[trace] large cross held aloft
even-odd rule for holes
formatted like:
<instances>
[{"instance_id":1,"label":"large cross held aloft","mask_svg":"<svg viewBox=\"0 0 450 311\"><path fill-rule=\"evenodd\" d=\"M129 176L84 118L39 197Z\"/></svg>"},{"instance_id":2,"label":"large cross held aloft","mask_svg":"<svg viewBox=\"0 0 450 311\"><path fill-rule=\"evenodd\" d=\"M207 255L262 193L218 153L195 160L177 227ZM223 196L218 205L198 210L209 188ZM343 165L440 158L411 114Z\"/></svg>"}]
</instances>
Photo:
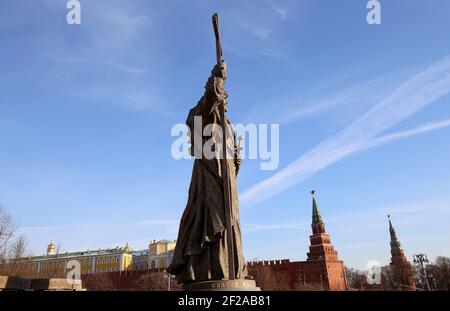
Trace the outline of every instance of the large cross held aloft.
<instances>
[{"instance_id":1,"label":"large cross held aloft","mask_svg":"<svg viewBox=\"0 0 450 311\"><path fill-rule=\"evenodd\" d=\"M222 155L221 162L223 186L224 202L225 214L227 225L226 233L227 237L228 264L229 280L234 280L235 278L234 246L232 222L232 201L230 195L231 193L228 167L227 146L228 127L226 121L225 114L224 103L219 104L222 133ZM212 17L212 19L216 41L216 47L217 63L222 64L222 50L220 38L218 15L216 12Z\"/></svg>"}]
</instances>

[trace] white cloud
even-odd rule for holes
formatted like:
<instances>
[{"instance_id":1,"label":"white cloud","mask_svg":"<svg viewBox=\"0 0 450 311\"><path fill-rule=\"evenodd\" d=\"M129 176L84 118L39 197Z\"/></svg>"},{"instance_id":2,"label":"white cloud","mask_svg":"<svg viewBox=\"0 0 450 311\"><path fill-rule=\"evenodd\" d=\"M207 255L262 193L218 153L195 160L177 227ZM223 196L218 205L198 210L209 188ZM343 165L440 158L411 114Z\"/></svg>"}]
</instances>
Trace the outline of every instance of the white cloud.
<instances>
[{"instance_id":1,"label":"white cloud","mask_svg":"<svg viewBox=\"0 0 450 311\"><path fill-rule=\"evenodd\" d=\"M405 82L384 99L376 105L363 116L336 135L323 142L302 156L275 175L247 189L241 197L241 204L252 205L265 200L306 179L317 172L342 159L358 151L392 141L397 139L414 135L447 126L446 121L435 124L426 125L410 131L393 134L380 138L375 138L375 136L406 119L443 96L450 92L450 56L447 57Z\"/></svg>"},{"instance_id":2,"label":"white cloud","mask_svg":"<svg viewBox=\"0 0 450 311\"><path fill-rule=\"evenodd\" d=\"M333 118L330 122L342 124L352 121L359 117L371 107L381 100L393 90L395 85L401 81L402 72L392 72L367 81L335 90L351 77L347 75L342 75L324 81L312 88L302 91L302 85L290 87L294 90L301 90L292 93L282 94L277 94L276 98L269 100L263 104L265 108L261 110L261 105L256 106L250 111L245 119L247 123L256 121L266 123L291 124L310 117L329 115L335 115L339 114L339 119ZM280 54L279 58L287 56ZM280 110L280 106L285 108ZM276 57L275 54L271 57Z\"/></svg>"},{"instance_id":3,"label":"white cloud","mask_svg":"<svg viewBox=\"0 0 450 311\"><path fill-rule=\"evenodd\" d=\"M448 203L440 201L436 201L430 200L432 201L427 201L411 202L399 204L395 204L387 206L383 209L383 213L387 215L388 214L401 214L405 215L409 214L412 215L414 214L421 215L425 214L430 216L433 215L442 215L440 216L450 215L450 211Z\"/></svg>"},{"instance_id":4,"label":"white cloud","mask_svg":"<svg viewBox=\"0 0 450 311\"><path fill-rule=\"evenodd\" d=\"M279 7L273 9L275 9L275 10L279 15L281 19L285 20L289 19L288 18L287 10Z\"/></svg>"},{"instance_id":5,"label":"white cloud","mask_svg":"<svg viewBox=\"0 0 450 311\"><path fill-rule=\"evenodd\" d=\"M294 101L294 105L282 114L278 118L276 123L286 124L295 122L308 117L327 111L332 111L335 107L357 108L361 107L363 102L368 103L375 102L377 97L375 91L379 92L383 90L380 84L382 79L375 79L375 80L362 83L331 94L332 95L320 95L325 91L321 89L315 91L321 94L312 94L312 92L307 92L297 97Z\"/></svg>"},{"instance_id":6,"label":"white cloud","mask_svg":"<svg viewBox=\"0 0 450 311\"><path fill-rule=\"evenodd\" d=\"M269 0L264 1L282 20L287 20L288 18L288 10L280 6L273 1Z\"/></svg>"},{"instance_id":7,"label":"white cloud","mask_svg":"<svg viewBox=\"0 0 450 311\"><path fill-rule=\"evenodd\" d=\"M277 230L290 230L294 229L299 230L304 230L308 228L309 227L307 223L305 222L301 222L303 223L299 223L277 224L245 224L247 223L242 224L243 230L246 232L260 231Z\"/></svg>"},{"instance_id":8,"label":"white cloud","mask_svg":"<svg viewBox=\"0 0 450 311\"><path fill-rule=\"evenodd\" d=\"M111 66L126 73L135 75L138 74L144 74L148 72L147 70L142 68L134 67L129 66L116 63L110 63Z\"/></svg>"},{"instance_id":9,"label":"white cloud","mask_svg":"<svg viewBox=\"0 0 450 311\"><path fill-rule=\"evenodd\" d=\"M263 48L258 52L259 54L267 57L276 58L280 59L287 58L287 55L284 53L280 51L270 48Z\"/></svg>"},{"instance_id":10,"label":"white cloud","mask_svg":"<svg viewBox=\"0 0 450 311\"><path fill-rule=\"evenodd\" d=\"M268 28L259 26L257 26L248 22L244 22L246 23L241 23L241 27L257 37L262 40L264 40L268 39L268 38L272 32L272 30Z\"/></svg>"},{"instance_id":11,"label":"white cloud","mask_svg":"<svg viewBox=\"0 0 450 311\"><path fill-rule=\"evenodd\" d=\"M359 151L365 149L388 143L399 139L406 138L417 135L422 134L435 130L450 127L450 119L441 121L437 121L432 123L425 124L413 129L395 133L384 136L379 138L375 138L368 141L363 142L360 144L354 146L355 151Z\"/></svg>"},{"instance_id":12,"label":"white cloud","mask_svg":"<svg viewBox=\"0 0 450 311\"><path fill-rule=\"evenodd\" d=\"M141 88L140 89L135 86L125 86L127 87L120 86L112 87L108 85L98 85L92 87L89 89L76 90L72 95L93 104L113 104L125 108L129 110L138 112L143 111L152 111L157 112L163 115L170 116L170 111L168 106L164 105L163 100L147 89Z\"/></svg>"},{"instance_id":13,"label":"white cloud","mask_svg":"<svg viewBox=\"0 0 450 311\"><path fill-rule=\"evenodd\" d=\"M63 227L57 226L36 226L34 227L25 227L19 228L19 231L28 234L41 234L44 232L49 232L61 229Z\"/></svg>"}]
</instances>

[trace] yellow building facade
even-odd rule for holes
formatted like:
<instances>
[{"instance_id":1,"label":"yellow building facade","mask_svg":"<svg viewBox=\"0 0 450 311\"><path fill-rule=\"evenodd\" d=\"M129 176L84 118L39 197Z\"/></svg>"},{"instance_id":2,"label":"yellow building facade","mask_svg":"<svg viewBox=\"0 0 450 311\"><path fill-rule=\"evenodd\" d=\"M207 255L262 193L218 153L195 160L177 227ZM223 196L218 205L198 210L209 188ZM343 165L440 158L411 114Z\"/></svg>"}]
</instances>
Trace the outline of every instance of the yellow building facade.
<instances>
[{"instance_id":1,"label":"yellow building facade","mask_svg":"<svg viewBox=\"0 0 450 311\"><path fill-rule=\"evenodd\" d=\"M173 256L173 252L175 248L176 244L176 240L162 240L158 241L154 240L149 244L148 267L150 269L158 269L167 268L170 264L172 260Z\"/></svg>"},{"instance_id":2,"label":"yellow building facade","mask_svg":"<svg viewBox=\"0 0 450 311\"><path fill-rule=\"evenodd\" d=\"M46 255L33 257L23 258L16 262L10 262L2 270L7 269L16 275L35 278L40 277L66 277L68 272L72 272L79 267L79 271L81 275L98 273L128 271L133 269L133 262L132 249L127 245L124 247L118 247L110 249L101 249L93 251L66 253L55 253L55 246L51 242L48 246Z\"/></svg>"}]
</instances>

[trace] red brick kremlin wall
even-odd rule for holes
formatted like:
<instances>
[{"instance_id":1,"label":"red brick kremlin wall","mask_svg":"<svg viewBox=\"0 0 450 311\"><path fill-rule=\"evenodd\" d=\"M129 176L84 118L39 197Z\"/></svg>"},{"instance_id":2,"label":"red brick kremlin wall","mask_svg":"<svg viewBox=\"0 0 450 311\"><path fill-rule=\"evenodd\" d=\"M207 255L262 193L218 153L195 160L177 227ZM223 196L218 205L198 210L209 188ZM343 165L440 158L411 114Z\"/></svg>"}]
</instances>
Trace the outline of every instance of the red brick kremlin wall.
<instances>
[{"instance_id":1,"label":"red brick kremlin wall","mask_svg":"<svg viewBox=\"0 0 450 311\"><path fill-rule=\"evenodd\" d=\"M288 277L288 281L291 286L298 284L303 285L320 285L326 290L336 291L348 289L344 271L344 266L342 261L330 262L321 260L315 261L291 262L287 259L282 260L273 260L252 262L248 262L248 268L250 276L258 267L269 267L274 271L285 272ZM147 270L104 273L100 273L103 277L107 277L112 284L113 288L117 290L140 290L137 281L141 276L151 273L156 273L161 274L165 273L165 269L157 269L155 270ZM93 275L82 275L83 283Z\"/></svg>"},{"instance_id":2,"label":"red brick kremlin wall","mask_svg":"<svg viewBox=\"0 0 450 311\"><path fill-rule=\"evenodd\" d=\"M322 260L312 261L290 262L290 260L287 259L283 260L277 260L248 262L249 272L251 276L252 270L260 266L269 266L275 271L286 272L291 286L298 284L303 285L321 285L325 290L332 291L337 291L348 290L347 280L346 279L344 265L342 261L326 261Z\"/></svg>"}]
</instances>

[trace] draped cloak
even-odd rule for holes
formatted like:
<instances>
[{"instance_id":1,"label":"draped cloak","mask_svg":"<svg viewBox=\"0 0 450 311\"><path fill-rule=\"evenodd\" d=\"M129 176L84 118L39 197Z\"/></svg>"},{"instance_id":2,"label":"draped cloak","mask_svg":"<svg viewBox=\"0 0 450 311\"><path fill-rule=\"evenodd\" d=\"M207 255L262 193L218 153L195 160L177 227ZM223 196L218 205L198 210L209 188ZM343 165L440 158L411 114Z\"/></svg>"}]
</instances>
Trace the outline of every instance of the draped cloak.
<instances>
[{"instance_id":1,"label":"draped cloak","mask_svg":"<svg viewBox=\"0 0 450 311\"><path fill-rule=\"evenodd\" d=\"M167 271L173 275L176 275L178 283L186 284L200 281L228 279L228 241L226 232L227 226L225 213L221 161L217 156L208 159L204 156L195 158L189 192L188 202L181 219L177 241L172 262ZM237 147L235 133L229 121L226 117L227 131L227 144L234 154L227 161L232 207L232 232L234 249L235 275L236 279L247 277L247 268L242 251L242 238L240 225L239 204L236 183L237 173L239 169L240 161L236 151ZM228 95L224 89L224 80L213 72L205 87L205 93L195 107L191 109L186 123L191 126L194 116L202 116L202 131L207 124L221 125L219 105L227 100ZM201 136L201 149L208 140L222 143L222 137L213 131L210 136ZM191 141L192 145L198 143Z\"/></svg>"}]
</instances>

